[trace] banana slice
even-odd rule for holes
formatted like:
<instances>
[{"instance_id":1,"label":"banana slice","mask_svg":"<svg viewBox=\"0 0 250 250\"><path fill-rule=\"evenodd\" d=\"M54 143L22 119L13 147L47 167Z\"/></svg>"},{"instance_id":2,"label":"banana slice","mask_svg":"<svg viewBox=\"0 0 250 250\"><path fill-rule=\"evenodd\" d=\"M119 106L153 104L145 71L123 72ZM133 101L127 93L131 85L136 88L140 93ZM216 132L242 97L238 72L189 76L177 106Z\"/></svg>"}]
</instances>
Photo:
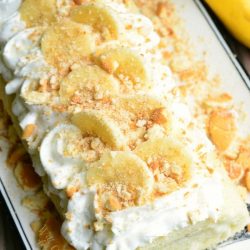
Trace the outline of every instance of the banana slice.
<instances>
[{"instance_id":1,"label":"banana slice","mask_svg":"<svg viewBox=\"0 0 250 250\"><path fill-rule=\"evenodd\" d=\"M60 85L60 94L62 102L69 102L76 92L82 97L82 99L86 98L87 100L96 99L96 96L100 97L113 96L119 94L119 81L103 70L97 66L91 65L84 65L74 70L64 78Z\"/></svg>"},{"instance_id":2,"label":"banana slice","mask_svg":"<svg viewBox=\"0 0 250 250\"><path fill-rule=\"evenodd\" d=\"M115 122L108 118L107 116L103 115L97 111L90 110L92 111L85 111L78 113L74 114L72 118L72 123L76 126L82 131L83 135L92 135L96 136L109 145L114 149L124 149L126 146L126 141L125 137Z\"/></svg>"},{"instance_id":3,"label":"banana slice","mask_svg":"<svg viewBox=\"0 0 250 250\"><path fill-rule=\"evenodd\" d=\"M162 138L157 138L151 139L141 144L135 149L134 153L147 163L153 172L157 175L157 179L160 184L164 183L168 186L171 185L170 190L166 186L166 193L168 193L173 188L177 188L185 182L190 178L190 172L192 163L192 159L190 154L184 147L181 142L177 142L176 138L168 137L164 137ZM175 185L172 184L175 183Z\"/></svg>"},{"instance_id":4,"label":"banana slice","mask_svg":"<svg viewBox=\"0 0 250 250\"><path fill-rule=\"evenodd\" d=\"M34 0L24 0L20 8L20 13L22 20L24 20L27 26L27 27L31 27L43 25L48 25L56 21L56 12L57 14L56 0L38 0L40 1Z\"/></svg>"},{"instance_id":5,"label":"banana slice","mask_svg":"<svg viewBox=\"0 0 250 250\"><path fill-rule=\"evenodd\" d=\"M94 61L110 74L113 74L123 82L125 83L130 82L134 85L137 85L145 87L150 87L151 85L149 78L148 71L145 66L143 59L140 55L128 48L122 47L118 47L120 48L107 49L107 51L97 53L94 57Z\"/></svg>"},{"instance_id":6,"label":"banana slice","mask_svg":"<svg viewBox=\"0 0 250 250\"><path fill-rule=\"evenodd\" d=\"M152 192L153 184L154 182L152 174L145 163L137 156L131 152L116 152L112 151L114 152L109 152L103 155L101 159L97 162L92 164L88 171L86 175L88 185L91 186L95 185L106 186L111 186L111 187L120 185L124 186L129 190L136 190L147 196Z\"/></svg>"},{"instance_id":7,"label":"banana slice","mask_svg":"<svg viewBox=\"0 0 250 250\"><path fill-rule=\"evenodd\" d=\"M73 21L92 26L94 29L101 33L105 40L118 39L119 31L118 23L110 9L107 8L101 4L97 3L89 3L77 7L72 10L70 16L70 17Z\"/></svg>"},{"instance_id":8,"label":"banana slice","mask_svg":"<svg viewBox=\"0 0 250 250\"><path fill-rule=\"evenodd\" d=\"M79 24L74 22L67 19L61 21L52 25L44 34L41 41L41 48L47 62L52 65L59 69L63 69L67 68L74 63L89 55L94 51L95 47L95 39L91 33L85 31L83 27Z\"/></svg>"},{"instance_id":9,"label":"banana slice","mask_svg":"<svg viewBox=\"0 0 250 250\"><path fill-rule=\"evenodd\" d=\"M118 106L122 109L123 109L131 113L135 116L133 119L136 123L139 121L143 121L147 128L149 128L156 124L163 126L166 130L166 132L169 130L170 126L170 116L168 113L164 103L159 99L157 99L151 96L138 94L131 96L121 97L118 102Z\"/></svg>"},{"instance_id":10,"label":"banana slice","mask_svg":"<svg viewBox=\"0 0 250 250\"><path fill-rule=\"evenodd\" d=\"M31 104L49 104L51 100L51 93L47 92L39 92L36 90L38 83L35 81L33 81L28 79L26 80L25 80L21 88L21 97L24 98L25 102Z\"/></svg>"}]
</instances>

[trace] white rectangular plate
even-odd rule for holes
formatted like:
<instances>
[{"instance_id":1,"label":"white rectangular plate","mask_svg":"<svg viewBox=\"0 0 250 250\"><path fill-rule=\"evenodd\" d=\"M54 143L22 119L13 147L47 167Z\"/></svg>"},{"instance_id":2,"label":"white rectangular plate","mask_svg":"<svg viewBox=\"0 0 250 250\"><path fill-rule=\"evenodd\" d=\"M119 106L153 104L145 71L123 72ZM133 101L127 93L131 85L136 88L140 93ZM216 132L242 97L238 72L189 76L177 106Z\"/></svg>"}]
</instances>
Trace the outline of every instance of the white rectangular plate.
<instances>
[{"instance_id":1,"label":"white rectangular plate","mask_svg":"<svg viewBox=\"0 0 250 250\"><path fill-rule=\"evenodd\" d=\"M190 34L191 41L197 49L197 53L201 55L205 50L207 55L206 59L209 70L212 74L217 73L221 77L225 90L233 95L237 103L244 103L245 107L250 107L250 82L248 77L232 53L199 0L173 0L179 15L184 21L184 26ZM7 168L5 163L8 146L8 142L5 140L0 140L0 147L3 149L0 153L0 162L1 166L0 175L0 190L4 198L15 223L23 240L26 249L38 249L35 241L35 237L30 227L30 223L34 220L34 215L21 205L21 199L28 193L23 192L18 186L11 170ZM245 250L250 249L250 239L246 239L250 236L244 232L223 245L227 245L225 250ZM245 126L249 131L250 125L250 120L247 120ZM250 119L250 110L245 108L249 115Z\"/></svg>"}]
</instances>

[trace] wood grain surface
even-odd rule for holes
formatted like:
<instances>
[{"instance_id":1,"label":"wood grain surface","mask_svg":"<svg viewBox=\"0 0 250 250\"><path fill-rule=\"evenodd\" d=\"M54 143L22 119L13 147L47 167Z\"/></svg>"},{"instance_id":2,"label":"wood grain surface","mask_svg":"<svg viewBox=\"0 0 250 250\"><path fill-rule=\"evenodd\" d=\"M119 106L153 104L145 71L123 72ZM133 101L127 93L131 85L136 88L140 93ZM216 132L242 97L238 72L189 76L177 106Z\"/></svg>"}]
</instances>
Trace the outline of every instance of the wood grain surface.
<instances>
[{"instance_id":1,"label":"wood grain surface","mask_svg":"<svg viewBox=\"0 0 250 250\"><path fill-rule=\"evenodd\" d=\"M0 193L0 250L22 250L25 248L24 247L10 215L1 195ZM213 17L224 37L228 42L232 50L235 54L236 56L245 68L248 73L249 77L250 75L250 50L241 45L231 37L228 33L221 25L216 18L212 15Z\"/></svg>"}]
</instances>

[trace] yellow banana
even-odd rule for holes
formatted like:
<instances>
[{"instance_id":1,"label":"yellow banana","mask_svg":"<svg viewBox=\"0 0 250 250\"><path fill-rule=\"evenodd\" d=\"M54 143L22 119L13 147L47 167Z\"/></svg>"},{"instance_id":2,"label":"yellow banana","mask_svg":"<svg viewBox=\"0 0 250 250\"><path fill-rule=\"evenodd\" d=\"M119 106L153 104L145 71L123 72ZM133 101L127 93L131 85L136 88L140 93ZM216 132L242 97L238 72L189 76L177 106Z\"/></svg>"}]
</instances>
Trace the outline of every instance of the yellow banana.
<instances>
[{"instance_id":1,"label":"yellow banana","mask_svg":"<svg viewBox=\"0 0 250 250\"><path fill-rule=\"evenodd\" d=\"M235 37L237 39L249 48L250 48L250 1L248 0L227 0L223 1L215 0L205 0L207 3L218 16L224 24L228 29Z\"/></svg>"},{"instance_id":2,"label":"yellow banana","mask_svg":"<svg viewBox=\"0 0 250 250\"><path fill-rule=\"evenodd\" d=\"M48 25L56 21L56 11L57 13L56 4L56 0L39 0L41 1L33 0L24 0L20 8L20 12L22 20L25 22L28 27L31 27L43 25Z\"/></svg>"}]
</instances>

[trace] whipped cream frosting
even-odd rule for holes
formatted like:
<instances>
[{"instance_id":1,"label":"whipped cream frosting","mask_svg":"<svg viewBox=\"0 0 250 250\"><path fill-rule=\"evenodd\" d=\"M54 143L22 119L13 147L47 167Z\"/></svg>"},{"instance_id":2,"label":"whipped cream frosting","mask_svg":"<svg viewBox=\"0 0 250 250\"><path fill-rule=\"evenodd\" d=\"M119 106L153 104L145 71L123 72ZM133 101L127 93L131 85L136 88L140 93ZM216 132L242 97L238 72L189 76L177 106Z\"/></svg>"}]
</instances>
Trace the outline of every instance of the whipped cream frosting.
<instances>
[{"instance_id":1,"label":"whipped cream frosting","mask_svg":"<svg viewBox=\"0 0 250 250\"><path fill-rule=\"evenodd\" d=\"M62 228L63 235L75 248L80 250L90 248L94 250L106 248L110 250L120 249L127 250L132 250L150 243L159 236L165 236L172 231L209 218L216 221L222 207L222 181L219 176L208 177L207 170L198 169L193 174L191 179L185 187L170 194L160 198L151 203L138 207L127 208L120 211L110 213L108 219L96 212L96 197L97 193L94 188L87 188L85 177L86 166L78 151L73 155L65 155L65 145L70 146L66 136L81 137L81 131L75 126L69 123L69 114L57 112L48 105L38 105L46 103L48 99L55 104L59 102L59 97L41 96L37 99L37 103L30 102L29 96L32 100L33 85L43 78L47 78L56 73L56 69L47 63L40 48L40 43L44 27L27 28L18 11L21 1L17 0L6 0L0 2L0 40L2 55L0 62L0 72L7 82L6 89L6 94L17 94L12 106L13 112L17 117L20 125L24 130L29 123L37 126L36 134L28 139L28 148L34 163L35 171L42 176L48 176L50 184L46 185L45 189L48 194L56 193L61 200L62 211L67 211L66 218ZM163 96L177 84L173 79L170 69L166 65L162 65L160 52L150 53L152 49L158 46L160 39L154 29L152 22L147 18L138 13L131 13L124 5L112 0L102 0L118 20L122 30L127 26L132 27L121 36L121 42L141 54L154 84L151 94L157 97ZM176 100L168 107L173 117L174 128L172 132L177 133L185 130L192 120L188 107ZM210 152L213 148L203 132L190 135L191 145L196 146L203 140L204 145L201 154ZM64 189L76 183L80 184L79 189L70 200L65 194ZM71 1L56 0L59 7L64 3L64 8L60 9L61 15L67 15ZM153 130L157 130L160 136L163 132L157 126L151 129L152 136L156 134ZM116 45L117 41L111 41L104 45ZM199 161L197 156L193 156L194 163ZM192 187L196 184L196 189ZM150 139L150 130L148 134Z\"/></svg>"},{"instance_id":2,"label":"whipped cream frosting","mask_svg":"<svg viewBox=\"0 0 250 250\"><path fill-rule=\"evenodd\" d=\"M21 3L21 0L2 0L0 3L0 24L8 18L17 11Z\"/></svg>"},{"instance_id":3,"label":"whipped cream frosting","mask_svg":"<svg viewBox=\"0 0 250 250\"><path fill-rule=\"evenodd\" d=\"M81 135L81 131L76 127L72 125L68 125L64 124L65 125L60 125L53 129L45 138L42 143L40 152L41 160L47 174L51 177L51 181L54 187L58 189L62 189L67 187L70 182L70 178L78 172L84 169L80 166L84 164L78 159L71 156L65 156L65 147L67 143L66 138L70 136L74 138L76 142Z\"/></svg>"},{"instance_id":4,"label":"whipped cream frosting","mask_svg":"<svg viewBox=\"0 0 250 250\"><path fill-rule=\"evenodd\" d=\"M162 236L167 236L171 231L180 229L185 227L207 219L213 220L216 224L223 203L222 190L222 181L221 177L216 175L211 178L203 177L196 175L187 187L159 199L154 202L154 203L110 213L108 220L101 218L94 212L95 200L95 192L92 190L84 190L77 192L69 202L67 215L69 216L65 221L62 228L62 233L67 240L78 249L90 249L101 250L105 245L107 250L115 250L122 249L127 250L132 249L136 249L150 243L155 239ZM98 230L96 233L92 226L94 222ZM98 229L98 224L101 229Z\"/></svg>"}]
</instances>

